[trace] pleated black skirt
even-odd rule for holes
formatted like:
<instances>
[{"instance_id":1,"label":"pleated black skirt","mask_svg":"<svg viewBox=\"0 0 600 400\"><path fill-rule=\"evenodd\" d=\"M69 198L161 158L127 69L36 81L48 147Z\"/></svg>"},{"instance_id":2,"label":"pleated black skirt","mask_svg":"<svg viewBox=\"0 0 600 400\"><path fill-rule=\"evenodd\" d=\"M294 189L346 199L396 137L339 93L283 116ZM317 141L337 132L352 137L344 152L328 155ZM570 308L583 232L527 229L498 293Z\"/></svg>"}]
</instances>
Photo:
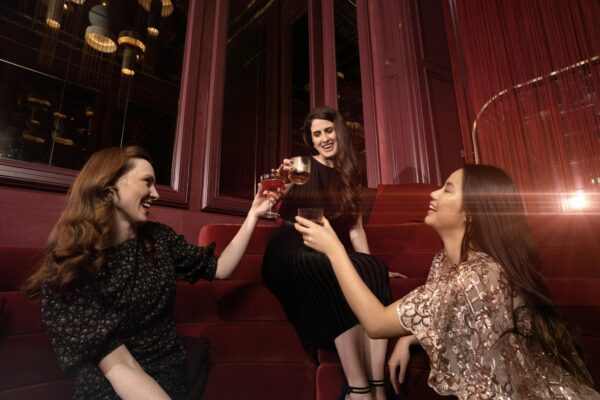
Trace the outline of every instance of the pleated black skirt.
<instances>
[{"instance_id":1,"label":"pleated black skirt","mask_svg":"<svg viewBox=\"0 0 600 400\"><path fill-rule=\"evenodd\" d=\"M310 349L319 348L334 349L333 339L359 323L345 299L327 256L306 247L303 243L301 236L290 223L284 223L275 233L266 250L262 268L262 276L266 285L280 301L290 321L295 328L304 346ZM348 255L356 270L369 288L384 305L392 303L387 265L377 258L366 254L348 251Z\"/></svg>"}]
</instances>

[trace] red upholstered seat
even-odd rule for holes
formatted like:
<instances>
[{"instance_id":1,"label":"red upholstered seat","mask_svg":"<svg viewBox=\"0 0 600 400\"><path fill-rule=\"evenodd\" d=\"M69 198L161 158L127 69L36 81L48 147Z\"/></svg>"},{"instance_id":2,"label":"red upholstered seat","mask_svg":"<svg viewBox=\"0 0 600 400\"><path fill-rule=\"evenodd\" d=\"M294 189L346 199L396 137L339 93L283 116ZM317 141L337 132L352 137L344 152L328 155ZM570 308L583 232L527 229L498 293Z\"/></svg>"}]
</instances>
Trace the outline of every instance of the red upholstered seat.
<instances>
[{"instance_id":1,"label":"red upholstered seat","mask_svg":"<svg viewBox=\"0 0 600 400\"><path fill-rule=\"evenodd\" d=\"M195 283L178 282L175 304L175 318L179 334L183 336L207 336L212 343L211 364L207 385L203 399L316 399L329 400L339 396L343 375L335 352L318 351L317 358L305 351L277 300L262 284L260 272L264 250L277 225L264 221L256 229L246 253L231 279ZM596 382L600 382L600 277L600 217L581 215L538 215L528 217L542 263L542 271L560 308L580 339L590 370ZM40 260L42 249L0 247L0 399L67 399L72 391L71 381L60 371L40 322L39 304L26 299L19 290L21 284ZM378 189L372 217L365 226L372 254L384 260L392 270L406 274L409 279L394 279L391 283L393 298L398 299L425 281L433 255L443 247L436 233L423 223L411 221L425 215L432 185L398 185L394 187L383 185ZM424 351L415 351L399 399L442 399L427 386L428 358ZM218 254L240 229L237 224L215 224L202 227L197 240L200 245L217 242Z\"/></svg>"},{"instance_id":2,"label":"red upholstered seat","mask_svg":"<svg viewBox=\"0 0 600 400\"><path fill-rule=\"evenodd\" d=\"M397 224L409 222L422 222L426 215L427 209L430 199L430 193L435 190L440 189L437 185L413 183L415 184L378 185L375 200L368 222L369 225L374 224Z\"/></svg>"}]
</instances>

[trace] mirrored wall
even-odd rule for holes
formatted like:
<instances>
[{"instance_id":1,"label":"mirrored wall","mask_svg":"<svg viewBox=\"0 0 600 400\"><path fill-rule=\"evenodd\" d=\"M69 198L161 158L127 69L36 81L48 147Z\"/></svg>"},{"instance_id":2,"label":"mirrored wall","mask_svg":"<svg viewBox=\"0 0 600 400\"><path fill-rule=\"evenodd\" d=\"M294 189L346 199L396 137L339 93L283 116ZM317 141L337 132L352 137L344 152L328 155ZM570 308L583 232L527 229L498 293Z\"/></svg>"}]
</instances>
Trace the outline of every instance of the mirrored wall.
<instances>
[{"instance_id":1,"label":"mirrored wall","mask_svg":"<svg viewBox=\"0 0 600 400\"><path fill-rule=\"evenodd\" d=\"M188 1L162 0L126 0L114 1L50 0L34 1L8 0L0 3L0 162L5 166L24 168L49 174L60 173L63 169L77 171L93 152L105 147L135 144L146 148L154 158L158 183L171 187L174 173L174 159L188 14ZM36 186L33 180L25 179L25 184Z\"/></svg>"}]
</instances>

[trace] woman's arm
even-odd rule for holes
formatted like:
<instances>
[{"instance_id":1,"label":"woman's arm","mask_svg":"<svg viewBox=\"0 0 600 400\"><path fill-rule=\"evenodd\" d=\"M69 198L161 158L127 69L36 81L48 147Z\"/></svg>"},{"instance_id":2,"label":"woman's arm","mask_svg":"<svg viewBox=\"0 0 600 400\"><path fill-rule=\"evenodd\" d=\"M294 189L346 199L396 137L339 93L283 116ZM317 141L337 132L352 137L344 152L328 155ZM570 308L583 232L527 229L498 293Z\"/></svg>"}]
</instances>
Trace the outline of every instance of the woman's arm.
<instances>
[{"instance_id":1,"label":"woman's arm","mask_svg":"<svg viewBox=\"0 0 600 400\"><path fill-rule=\"evenodd\" d=\"M389 358L388 363L390 378L394 391L398 394L400 389L400 385L404 383L406 372L410 359L410 346L415 345L419 343L415 335L410 335L399 338Z\"/></svg>"},{"instance_id":2,"label":"woman's arm","mask_svg":"<svg viewBox=\"0 0 600 400\"><path fill-rule=\"evenodd\" d=\"M356 252L362 252L360 253L370 254L368 242L365 230L363 224L362 217L359 213L356 223L350 228L349 233L350 239L353 247Z\"/></svg>"},{"instance_id":3,"label":"woman's arm","mask_svg":"<svg viewBox=\"0 0 600 400\"><path fill-rule=\"evenodd\" d=\"M395 303L389 306L384 307L359 276L351 262L344 248L326 218L323 219L324 223L323 227L308 220L297 216L295 227L303 236L304 244L325 254L329 259L344 295L350 306L370 337L377 338L396 336L403 336L409 334L402 326L399 321Z\"/></svg>"},{"instance_id":4,"label":"woman's arm","mask_svg":"<svg viewBox=\"0 0 600 400\"><path fill-rule=\"evenodd\" d=\"M218 258L215 278L222 279L229 277L233 272L237 266L245 251L255 227L258 222L261 215L265 212L269 210L270 205L276 203L281 194L262 190L262 186L259 184L257 192L246 218L237 233Z\"/></svg>"},{"instance_id":5,"label":"woman's arm","mask_svg":"<svg viewBox=\"0 0 600 400\"><path fill-rule=\"evenodd\" d=\"M168 395L153 378L146 373L137 362L128 350L125 345L121 345L114 350L102 359L99 364L99 368L108 380L119 397L123 399L139 399L156 400L171 399Z\"/></svg>"}]
</instances>

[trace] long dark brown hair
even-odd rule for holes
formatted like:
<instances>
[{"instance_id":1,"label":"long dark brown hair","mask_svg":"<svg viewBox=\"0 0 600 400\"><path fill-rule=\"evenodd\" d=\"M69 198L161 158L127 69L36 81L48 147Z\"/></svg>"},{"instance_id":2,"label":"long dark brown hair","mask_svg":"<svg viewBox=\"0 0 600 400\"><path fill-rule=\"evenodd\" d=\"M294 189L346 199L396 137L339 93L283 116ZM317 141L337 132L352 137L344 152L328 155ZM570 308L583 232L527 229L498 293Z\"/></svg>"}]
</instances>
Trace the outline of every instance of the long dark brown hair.
<instances>
[{"instance_id":1,"label":"long dark brown hair","mask_svg":"<svg viewBox=\"0 0 600 400\"><path fill-rule=\"evenodd\" d=\"M67 195L67 203L48 239L44 259L39 269L25 283L23 289L28 296L35 299L40 297L42 284L46 283L52 291L61 292L71 290L76 283L83 279L95 276L104 263L103 250L111 246L114 231L113 220L114 210L110 190L116 183L118 179L132 169L134 159L144 159L151 162L151 157L144 149L135 146L120 148L115 147L102 149L91 156L75 180Z\"/></svg>"},{"instance_id":2,"label":"long dark brown hair","mask_svg":"<svg viewBox=\"0 0 600 400\"><path fill-rule=\"evenodd\" d=\"M352 142L347 129L345 120L339 112L333 108L326 106L316 108L310 113L306 117L303 129L304 133L303 137L306 144L309 148L313 148L311 128L313 120L317 119L321 119L329 121L333 123L336 134L338 150L334 160L335 168L340 172L341 180L340 191L331 193L334 199L338 199L340 206L340 211L338 216L342 215L357 218L360 210L360 186L358 180L359 171L357 165L357 160L353 149Z\"/></svg>"},{"instance_id":3,"label":"long dark brown hair","mask_svg":"<svg viewBox=\"0 0 600 400\"><path fill-rule=\"evenodd\" d=\"M507 173L496 167L484 165L466 165L463 170L462 196L463 200L462 208L466 215L467 225L461 248L461 262L466 260L470 249L488 254L501 265L508 278L511 290L523 298L525 306L514 311L515 322L518 313L524 309L528 310L531 317L531 333L526 335L528 343L548 354L566 370L586 384L593 386L591 377L582 362L582 353L574 336L569 329L552 299L548 285L540 271L540 263L533 239L527 223L525 209L515 183Z\"/></svg>"}]
</instances>

